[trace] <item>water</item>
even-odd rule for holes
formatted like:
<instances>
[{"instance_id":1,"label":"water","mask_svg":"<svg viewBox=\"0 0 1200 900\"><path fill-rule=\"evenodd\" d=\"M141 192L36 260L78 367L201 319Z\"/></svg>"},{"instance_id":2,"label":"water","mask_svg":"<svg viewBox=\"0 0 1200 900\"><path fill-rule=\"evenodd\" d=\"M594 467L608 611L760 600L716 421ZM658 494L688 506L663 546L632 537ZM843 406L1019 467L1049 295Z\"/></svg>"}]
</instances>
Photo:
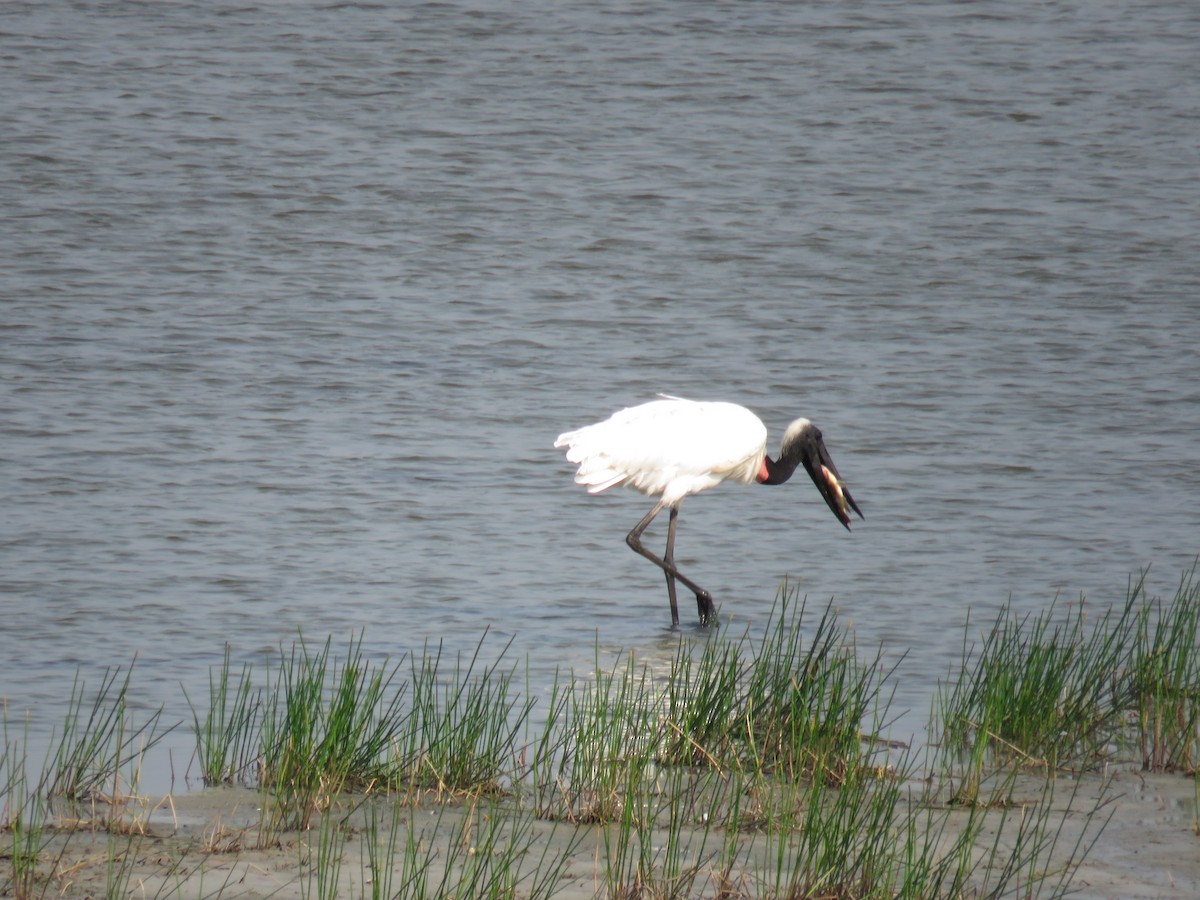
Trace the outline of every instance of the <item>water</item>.
<instances>
[{"instance_id":1,"label":"water","mask_svg":"<svg viewBox=\"0 0 1200 900\"><path fill-rule=\"evenodd\" d=\"M544 690L557 666L588 668L596 647L661 659L675 647L661 575L622 542L650 502L630 492L587 497L552 444L556 434L662 392L745 403L778 433L797 414L817 420L867 519L845 534L806 482L770 490L729 486L683 505L678 562L715 595L732 630L762 621L785 574L821 605L832 597L861 644L900 658L897 731L920 738L932 690L960 650L968 608L981 627L1004 602L1040 611L1058 594L1102 606L1123 600L1129 575L1152 565L1152 591L1168 595L1200 549L1199 200L1200 8L1188 0L1039 5L902 2L853 4L362 4L300 5L7 3L0 8L0 229L0 493L0 694L37 741L60 722L76 671L93 684L106 666L135 664L135 704L183 720L229 641L235 660L257 660L303 633L316 641L364 630L369 652L394 658L442 639L451 650L514 638L513 658L530 654L532 690ZM168 741L178 771L192 744L182 731Z\"/></svg>"}]
</instances>

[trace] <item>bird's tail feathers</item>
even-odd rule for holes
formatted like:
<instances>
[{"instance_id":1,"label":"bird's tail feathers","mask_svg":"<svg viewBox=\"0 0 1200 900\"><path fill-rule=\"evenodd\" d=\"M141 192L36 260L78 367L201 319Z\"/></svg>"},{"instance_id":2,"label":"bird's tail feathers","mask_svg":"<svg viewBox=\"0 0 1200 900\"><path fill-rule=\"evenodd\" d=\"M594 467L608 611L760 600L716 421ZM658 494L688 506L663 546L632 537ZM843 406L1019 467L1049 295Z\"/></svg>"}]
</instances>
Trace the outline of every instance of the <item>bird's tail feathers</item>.
<instances>
[{"instance_id":1,"label":"bird's tail feathers","mask_svg":"<svg viewBox=\"0 0 1200 900\"><path fill-rule=\"evenodd\" d=\"M617 472L611 469L591 470L581 469L575 476L575 482L586 487L589 493L598 493L620 484L626 480L627 476L623 473Z\"/></svg>"}]
</instances>

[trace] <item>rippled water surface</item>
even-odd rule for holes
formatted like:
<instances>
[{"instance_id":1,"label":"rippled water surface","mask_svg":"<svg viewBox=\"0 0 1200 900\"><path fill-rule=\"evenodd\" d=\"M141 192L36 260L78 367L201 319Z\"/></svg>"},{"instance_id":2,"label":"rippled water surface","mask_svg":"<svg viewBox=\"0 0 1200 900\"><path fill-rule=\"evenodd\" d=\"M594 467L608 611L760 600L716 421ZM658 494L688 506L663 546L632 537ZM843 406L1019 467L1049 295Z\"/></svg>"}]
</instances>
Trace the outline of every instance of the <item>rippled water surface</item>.
<instances>
[{"instance_id":1,"label":"rippled water surface","mask_svg":"<svg viewBox=\"0 0 1200 900\"><path fill-rule=\"evenodd\" d=\"M714 594L731 629L762 621L785 574L819 604L832 598L861 643L898 656L899 731L920 731L935 683L960 651L968 607L982 623L1004 602L1039 611L1058 593L1104 606L1123 599L1129 575L1150 564L1152 590L1168 595L1200 549L1200 193L1200 7L1190 1L960 4L896 2L849 4L439 4L7 3L0 7L0 255L0 694L37 736L59 723L73 680L134 659L137 703L190 719L181 688L200 698L228 641L236 660L256 660L297 635L342 640L362 628L370 652L395 657L441 639L452 650L473 645L486 627L530 661L533 690L549 685L555 667L589 667L596 648L667 657L674 646L661 574L622 541L650 503L630 491L587 497L552 444L556 434L662 392L745 403L777 434L797 414L814 419L867 517L846 534L806 480L771 490L727 486L683 505L677 561ZM192 743L173 735L177 768Z\"/></svg>"}]
</instances>

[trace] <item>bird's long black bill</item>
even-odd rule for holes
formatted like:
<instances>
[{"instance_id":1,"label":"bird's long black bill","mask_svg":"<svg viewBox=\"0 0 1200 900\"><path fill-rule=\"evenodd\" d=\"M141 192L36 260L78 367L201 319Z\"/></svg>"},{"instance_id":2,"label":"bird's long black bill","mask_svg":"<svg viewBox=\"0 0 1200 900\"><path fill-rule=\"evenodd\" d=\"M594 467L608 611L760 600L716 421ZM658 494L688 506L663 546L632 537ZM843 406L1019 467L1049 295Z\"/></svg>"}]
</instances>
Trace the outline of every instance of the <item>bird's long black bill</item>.
<instances>
[{"instance_id":1,"label":"bird's long black bill","mask_svg":"<svg viewBox=\"0 0 1200 900\"><path fill-rule=\"evenodd\" d=\"M841 523L849 530L850 517L849 513L851 509L861 518L865 518L847 488L822 441L818 438L808 449L802 459L802 463L831 510Z\"/></svg>"}]
</instances>

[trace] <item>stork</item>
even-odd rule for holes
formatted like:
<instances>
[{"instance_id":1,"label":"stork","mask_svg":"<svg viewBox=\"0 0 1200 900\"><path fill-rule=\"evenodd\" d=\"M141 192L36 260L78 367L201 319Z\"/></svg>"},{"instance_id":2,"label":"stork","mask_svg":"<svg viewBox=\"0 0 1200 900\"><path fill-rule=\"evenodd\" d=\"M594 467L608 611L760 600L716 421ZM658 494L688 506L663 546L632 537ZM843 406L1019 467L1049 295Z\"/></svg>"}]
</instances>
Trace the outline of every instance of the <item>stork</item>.
<instances>
[{"instance_id":1,"label":"stork","mask_svg":"<svg viewBox=\"0 0 1200 900\"><path fill-rule=\"evenodd\" d=\"M776 486L787 481L802 464L836 518L849 530L851 511L864 518L825 447L821 431L805 417L794 420L784 432L778 459L766 455L767 429L756 414L735 403L712 401L698 402L661 394L660 399L618 411L607 420L558 435L555 448L567 447L566 460L579 465L574 480L593 494L623 484L659 500L625 537L631 549L658 565L666 575L673 625L679 625L676 580L695 593L701 624L715 623L716 613L711 594L678 570L674 560L674 544L680 505L685 497L713 488L727 480ZM640 542L644 531L664 508L670 510L666 552L661 558Z\"/></svg>"}]
</instances>

